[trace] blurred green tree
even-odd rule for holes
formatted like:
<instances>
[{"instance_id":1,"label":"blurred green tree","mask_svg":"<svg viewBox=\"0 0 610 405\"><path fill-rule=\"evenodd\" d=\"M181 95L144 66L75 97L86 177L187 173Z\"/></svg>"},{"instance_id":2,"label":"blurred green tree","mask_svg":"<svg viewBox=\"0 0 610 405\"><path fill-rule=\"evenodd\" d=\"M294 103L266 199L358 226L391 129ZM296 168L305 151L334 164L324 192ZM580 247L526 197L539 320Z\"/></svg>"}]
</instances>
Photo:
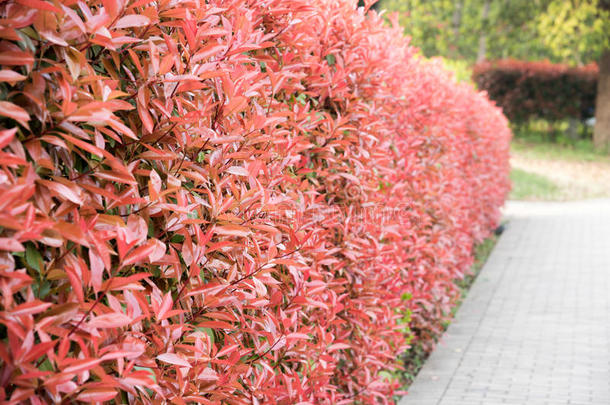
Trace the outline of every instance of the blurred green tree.
<instances>
[{"instance_id":1,"label":"blurred green tree","mask_svg":"<svg viewBox=\"0 0 610 405\"><path fill-rule=\"evenodd\" d=\"M553 0L544 12L540 14L537 20L538 24L538 32L542 41L558 59L580 65L592 61L598 61L599 70L598 86L595 113L595 126L593 136L595 147L600 150L610 152L610 0Z\"/></svg>"},{"instance_id":2,"label":"blurred green tree","mask_svg":"<svg viewBox=\"0 0 610 405\"><path fill-rule=\"evenodd\" d=\"M596 105L596 122L594 132L594 142L597 148L610 152L610 0L382 0L378 8L399 13L399 20L412 39L413 45L420 47L425 56L442 56L446 58L465 60L471 62L489 59L515 58L525 60L547 60L578 65L596 61L600 69Z\"/></svg>"},{"instance_id":3,"label":"blurred green tree","mask_svg":"<svg viewBox=\"0 0 610 405\"><path fill-rule=\"evenodd\" d=\"M511 57L525 59L535 58L540 59L556 59L546 46L538 40L538 28L535 17L547 8L551 0L382 0L378 8L399 13L401 23L412 38L414 45L420 48L426 56L442 56L454 59L465 59L470 61Z\"/></svg>"},{"instance_id":4,"label":"blurred green tree","mask_svg":"<svg viewBox=\"0 0 610 405\"><path fill-rule=\"evenodd\" d=\"M601 8L598 0L574 0L570 1L560 0L553 0L544 12L540 13L537 19L538 34L543 43L556 58L562 61L580 65L599 60L604 49L609 48L610 36L610 15Z\"/></svg>"}]
</instances>

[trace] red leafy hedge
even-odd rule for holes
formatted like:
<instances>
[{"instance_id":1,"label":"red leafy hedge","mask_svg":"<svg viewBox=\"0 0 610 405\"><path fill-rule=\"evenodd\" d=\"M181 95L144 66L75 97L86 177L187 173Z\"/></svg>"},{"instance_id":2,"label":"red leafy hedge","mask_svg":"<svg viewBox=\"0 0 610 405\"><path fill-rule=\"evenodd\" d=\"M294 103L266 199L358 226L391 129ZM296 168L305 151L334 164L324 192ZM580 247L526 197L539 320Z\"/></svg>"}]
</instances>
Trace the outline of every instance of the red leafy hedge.
<instances>
[{"instance_id":1,"label":"red leafy hedge","mask_svg":"<svg viewBox=\"0 0 610 405\"><path fill-rule=\"evenodd\" d=\"M567 118L583 119L594 115L598 69L594 63L583 67L575 67L547 62L533 62L513 60L500 60L489 62L483 62L476 65L473 70L473 79L481 90L485 90L491 99L497 102L503 109L504 114L512 120L519 122L526 121L532 118L542 118L552 120L559 120Z\"/></svg>"},{"instance_id":2,"label":"red leafy hedge","mask_svg":"<svg viewBox=\"0 0 610 405\"><path fill-rule=\"evenodd\" d=\"M458 84L438 64L421 61L397 27L385 28L381 16L355 8L355 1L315 0L124 1L120 0L11 0L1 3L0 83L0 272L1 396L11 403L79 402L244 404L389 403L397 383L383 378L381 371L392 369L407 343L399 319L412 310L411 330L424 342L439 327L456 296L455 279L461 277L472 261L471 247L494 227L507 190L509 129L500 111L469 86Z\"/></svg>"}]
</instances>

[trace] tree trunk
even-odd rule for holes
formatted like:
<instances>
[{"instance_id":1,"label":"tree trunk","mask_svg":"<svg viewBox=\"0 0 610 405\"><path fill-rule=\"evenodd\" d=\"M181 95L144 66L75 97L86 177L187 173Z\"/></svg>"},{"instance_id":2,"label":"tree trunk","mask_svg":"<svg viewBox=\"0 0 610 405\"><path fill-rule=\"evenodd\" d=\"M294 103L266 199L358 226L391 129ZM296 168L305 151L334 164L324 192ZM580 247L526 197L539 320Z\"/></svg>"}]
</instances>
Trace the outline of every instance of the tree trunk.
<instances>
[{"instance_id":1,"label":"tree trunk","mask_svg":"<svg viewBox=\"0 0 610 405\"><path fill-rule=\"evenodd\" d=\"M570 117L568 120L568 128L567 132L568 136L572 141L576 141L579 139L580 135L578 130L580 121L576 118Z\"/></svg>"},{"instance_id":2,"label":"tree trunk","mask_svg":"<svg viewBox=\"0 0 610 405\"><path fill-rule=\"evenodd\" d=\"M487 47L487 30L489 29L488 18L489 20L490 2L492 0L485 0L483 7L482 18L482 29L480 33L479 39L479 43L477 57L477 62L481 62L486 59Z\"/></svg>"},{"instance_id":3,"label":"tree trunk","mask_svg":"<svg viewBox=\"0 0 610 405\"><path fill-rule=\"evenodd\" d=\"M452 19L452 25L453 37L452 39L453 47L452 51L453 57L457 59L459 55L459 39L461 22L462 18L463 0L458 0L455 2L454 9Z\"/></svg>"},{"instance_id":4,"label":"tree trunk","mask_svg":"<svg viewBox=\"0 0 610 405\"><path fill-rule=\"evenodd\" d=\"M453 34L456 39L459 35L459 29L461 25L462 13L463 4L463 0L459 0L455 2L455 6L453 14L452 21Z\"/></svg>"},{"instance_id":5,"label":"tree trunk","mask_svg":"<svg viewBox=\"0 0 610 405\"><path fill-rule=\"evenodd\" d=\"M602 55L599 65L599 71L595 109L595 123L593 139L594 143L596 149L605 152L610 152L610 49L606 49Z\"/></svg>"}]
</instances>

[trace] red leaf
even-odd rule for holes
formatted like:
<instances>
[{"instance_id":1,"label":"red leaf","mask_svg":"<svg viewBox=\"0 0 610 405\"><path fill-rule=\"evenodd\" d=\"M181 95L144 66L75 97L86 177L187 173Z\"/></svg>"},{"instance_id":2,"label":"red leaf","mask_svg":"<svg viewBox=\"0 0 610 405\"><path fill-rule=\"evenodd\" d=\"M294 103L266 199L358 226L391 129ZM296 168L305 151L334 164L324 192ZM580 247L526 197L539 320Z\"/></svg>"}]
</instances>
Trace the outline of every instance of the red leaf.
<instances>
[{"instance_id":1,"label":"red leaf","mask_svg":"<svg viewBox=\"0 0 610 405\"><path fill-rule=\"evenodd\" d=\"M102 360L100 359L94 359L88 358L90 359L84 359L71 362L69 366L66 367L61 371L65 374L79 373L90 369L98 365Z\"/></svg>"},{"instance_id":2,"label":"red leaf","mask_svg":"<svg viewBox=\"0 0 610 405\"><path fill-rule=\"evenodd\" d=\"M157 248L156 243L151 243L149 242L144 245L137 248L130 253L125 257L122 262L122 266L126 266L140 262L146 260L148 260L150 255L154 253Z\"/></svg>"},{"instance_id":3,"label":"red leaf","mask_svg":"<svg viewBox=\"0 0 610 405\"><path fill-rule=\"evenodd\" d=\"M39 300L35 300L33 301L24 303L10 310L10 315L15 316L30 315L42 312L48 308L52 305L51 303L43 302Z\"/></svg>"},{"instance_id":4,"label":"red leaf","mask_svg":"<svg viewBox=\"0 0 610 405\"><path fill-rule=\"evenodd\" d=\"M113 291L120 290L131 284L135 283L146 278L151 277L151 275L147 273L140 273L127 277L114 277L105 281L103 285L102 289L107 289Z\"/></svg>"},{"instance_id":5,"label":"red leaf","mask_svg":"<svg viewBox=\"0 0 610 405\"><path fill-rule=\"evenodd\" d=\"M29 128L27 124L30 117L28 113L22 108L10 102L4 101L0 101L0 115L8 117L13 119L17 121L27 128Z\"/></svg>"},{"instance_id":6,"label":"red leaf","mask_svg":"<svg viewBox=\"0 0 610 405\"><path fill-rule=\"evenodd\" d=\"M8 70L2 69L4 70L0 70L0 81L5 82L14 83L16 82L25 80L27 77L16 72L12 70Z\"/></svg>"},{"instance_id":7,"label":"red leaf","mask_svg":"<svg viewBox=\"0 0 610 405\"><path fill-rule=\"evenodd\" d=\"M198 380L209 381L217 381L219 378L217 373L211 368L208 367L202 370L197 377Z\"/></svg>"},{"instance_id":8,"label":"red leaf","mask_svg":"<svg viewBox=\"0 0 610 405\"><path fill-rule=\"evenodd\" d=\"M127 28L132 27L139 27L146 26L150 24L150 19L144 15L132 14L123 17L118 20L114 26L114 28L119 29Z\"/></svg>"},{"instance_id":9,"label":"red leaf","mask_svg":"<svg viewBox=\"0 0 610 405\"><path fill-rule=\"evenodd\" d=\"M38 360L41 356L49 350L53 348L58 341L54 340L55 341L42 342L35 345L29 352L25 353L25 355L22 359L22 362L30 362L34 360Z\"/></svg>"},{"instance_id":10,"label":"red leaf","mask_svg":"<svg viewBox=\"0 0 610 405\"><path fill-rule=\"evenodd\" d=\"M117 17L121 9L124 5L122 1L114 0L102 0L102 4L104 5L104 8L109 15L113 18Z\"/></svg>"},{"instance_id":11,"label":"red leaf","mask_svg":"<svg viewBox=\"0 0 610 405\"><path fill-rule=\"evenodd\" d=\"M103 274L104 268L104 263L101 257L97 253L94 249L89 249L89 257L91 276L91 285L97 293L100 291L102 287Z\"/></svg>"},{"instance_id":12,"label":"red leaf","mask_svg":"<svg viewBox=\"0 0 610 405\"><path fill-rule=\"evenodd\" d=\"M14 252L21 252L25 250L23 246L20 242L13 238L0 238L0 250L2 250Z\"/></svg>"},{"instance_id":13,"label":"red leaf","mask_svg":"<svg viewBox=\"0 0 610 405\"><path fill-rule=\"evenodd\" d=\"M137 109L139 116L141 120L146 133L152 133L154 128L154 124L153 119L148 110L145 99L144 94L141 89L138 93L138 98Z\"/></svg>"},{"instance_id":14,"label":"red leaf","mask_svg":"<svg viewBox=\"0 0 610 405\"><path fill-rule=\"evenodd\" d=\"M85 402L104 402L109 401L116 397L118 392L112 389L106 388L97 388L93 389L87 389L82 391L76 398L77 400Z\"/></svg>"},{"instance_id":15,"label":"red leaf","mask_svg":"<svg viewBox=\"0 0 610 405\"><path fill-rule=\"evenodd\" d=\"M158 355L156 358L160 361L170 364L175 365L182 367L191 367L190 363L187 360L180 356L174 353L163 353L165 354Z\"/></svg>"},{"instance_id":16,"label":"red leaf","mask_svg":"<svg viewBox=\"0 0 610 405\"><path fill-rule=\"evenodd\" d=\"M39 183L43 185L51 191L53 195L61 199L66 199L78 205L81 205L85 202L80 194L80 189L76 185L72 184L69 186L58 181L40 180L39 179Z\"/></svg>"},{"instance_id":17,"label":"red leaf","mask_svg":"<svg viewBox=\"0 0 610 405\"><path fill-rule=\"evenodd\" d=\"M128 325L132 322L131 318L124 314L115 312L98 316L89 321L88 324L90 327L99 328L118 328L123 327Z\"/></svg>"},{"instance_id":18,"label":"red leaf","mask_svg":"<svg viewBox=\"0 0 610 405\"><path fill-rule=\"evenodd\" d=\"M15 0L16 2L24 5L25 6L46 11L48 11L56 13L61 13L61 10L49 3L39 0Z\"/></svg>"},{"instance_id":19,"label":"red leaf","mask_svg":"<svg viewBox=\"0 0 610 405\"><path fill-rule=\"evenodd\" d=\"M327 351L330 352L331 352L342 349L347 349L351 348L351 346L343 343L336 343L329 346L328 345Z\"/></svg>"},{"instance_id":20,"label":"red leaf","mask_svg":"<svg viewBox=\"0 0 610 405\"><path fill-rule=\"evenodd\" d=\"M156 315L157 319L160 320L165 319L165 316L167 312L171 309L173 305L173 301L172 297L171 292L168 292L165 296L158 311Z\"/></svg>"},{"instance_id":21,"label":"red leaf","mask_svg":"<svg viewBox=\"0 0 610 405\"><path fill-rule=\"evenodd\" d=\"M7 66L11 65L15 66L26 65L33 65L34 59L31 53L22 51L5 51L0 53L0 65L4 65Z\"/></svg>"},{"instance_id":22,"label":"red leaf","mask_svg":"<svg viewBox=\"0 0 610 405\"><path fill-rule=\"evenodd\" d=\"M0 131L0 149L3 148L9 144L13 139L17 131L17 128L11 128L13 129L1 130Z\"/></svg>"},{"instance_id":23,"label":"red leaf","mask_svg":"<svg viewBox=\"0 0 610 405\"><path fill-rule=\"evenodd\" d=\"M245 176L245 177L249 176L249 174L246 168L237 166L232 166L227 169L227 173L228 172L235 175L241 176Z\"/></svg>"},{"instance_id":24,"label":"red leaf","mask_svg":"<svg viewBox=\"0 0 610 405\"><path fill-rule=\"evenodd\" d=\"M235 344L233 345L229 345L222 348L216 355L217 358L225 356L231 353L236 350L239 346L240 345Z\"/></svg>"},{"instance_id":25,"label":"red leaf","mask_svg":"<svg viewBox=\"0 0 610 405\"><path fill-rule=\"evenodd\" d=\"M132 185L137 185L137 181L130 175L126 175L123 173L118 173L114 171L101 170L94 173L95 176L113 182L117 182Z\"/></svg>"},{"instance_id":26,"label":"red leaf","mask_svg":"<svg viewBox=\"0 0 610 405\"><path fill-rule=\"evenodd\" d=\"M303 333L293 332L295 333L290 333L286 335L286 338L289 339L302 339L309 340L311 337L308 335Z\"/></svg>"}]
</instances>

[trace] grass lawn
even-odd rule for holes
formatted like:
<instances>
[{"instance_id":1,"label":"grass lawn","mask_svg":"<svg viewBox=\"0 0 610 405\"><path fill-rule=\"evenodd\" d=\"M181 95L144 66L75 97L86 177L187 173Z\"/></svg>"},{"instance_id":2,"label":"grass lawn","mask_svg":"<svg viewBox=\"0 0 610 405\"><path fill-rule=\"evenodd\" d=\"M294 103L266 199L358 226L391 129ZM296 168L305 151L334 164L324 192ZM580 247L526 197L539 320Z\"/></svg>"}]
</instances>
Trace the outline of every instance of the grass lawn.
<instances>
[{"instance_id":1,"label":"grass lawn","mask_svg":"<svg viewBox=\"0 0 610 405\"><path fill-rule=\"evenodd\" d=\"M560 138L557 143L550 142L538 136L530 136L524 137L520 134L512 140L511 151L525 157L534 159L553 160L559 160L575 162L610 162L610 157L595 151L590 140L568 141Z\"/></svg>"},{"instance_id":2,"label":"grass lawn","mask_svg":"<svg viewBox=\"0 0 610 405\"><path fill-rule=\"evenodd\" d=\"M558 201L605 197L610 197L610 156L594 152L591 140L569 141L560 137L557 143L551 143L540 136L519 134L513 141L511 147L511 180L514 186L509 198L519 200Z\"/></svg>"},{"instance_id":3,"label":"grass lawn","mask_svg":"<svg viewBox=\"0 0 610 405\"><path fill-rule=\"evenodd\" d=\"M560 187L555 183L546 177L538 174L529 172L518 168L512 168L510 175L510 177L512 184L512 189L509 198L515 200L537 200L541 201L560 200L562 195Z\"/></svg>"}]
</instances>

